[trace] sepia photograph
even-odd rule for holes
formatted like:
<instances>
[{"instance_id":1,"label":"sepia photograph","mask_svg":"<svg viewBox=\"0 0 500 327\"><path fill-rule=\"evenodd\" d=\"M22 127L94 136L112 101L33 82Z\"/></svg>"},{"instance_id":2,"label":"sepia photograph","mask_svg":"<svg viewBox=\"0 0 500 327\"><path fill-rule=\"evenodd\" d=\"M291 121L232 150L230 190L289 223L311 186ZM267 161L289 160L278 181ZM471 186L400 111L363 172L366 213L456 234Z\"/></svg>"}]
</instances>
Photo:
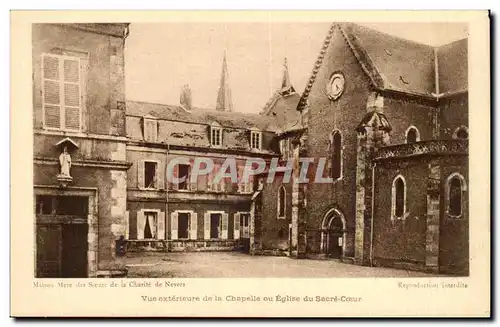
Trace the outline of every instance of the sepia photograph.
<instances>
[{"instance_id":1,"label":"sepia photograph","mask_svg":"<svg viewBox=\"0 0 500 327\"><path fill-rule=\"evenodd\" d=\"M112 287L116 282L124 288L187 287L193 283L251 279L277 281L308 279L320 289L323 281L389 278L401 291L431 289L471 289L466 279L472 275L473 244L471 237L473 213L470 195L469 138L482 131L470 129L471 26L467 20L398 21L338 19L274 19L248 20L208 19L136 20L123 15L117 20L32 21L26 28L30 34L31 80L31 133L24 140L32 143L32 220L33 238L31 282L33 289ZM317 302L366 302L362 294L345 293L324 297L318 292ZM220 297L227 302L254 302L258 297L249 291ZM309 301L298 295L280 293L273 302ZM168 301L155 296L144 293L141 302ZM30 206L28 188L23 206ZM180 301L180 292L167 300ZM489 227L478 232L489 237Z\"/></svg>"},{"instance_id":2,"label":"sepia photograph","mask_svg":"<svg viewBox=\"0 0 500 327\"><path fill-rule=\"evenodd\" d=\"M468 138L467 23L362 24L335 22L331 24L236 23L108 24L33 24L34 189L36 201L36 277L301 277L420 276L430 273L468 275ZM306 44L311 48L295 53Z\"/></svg>"}]
</instances>

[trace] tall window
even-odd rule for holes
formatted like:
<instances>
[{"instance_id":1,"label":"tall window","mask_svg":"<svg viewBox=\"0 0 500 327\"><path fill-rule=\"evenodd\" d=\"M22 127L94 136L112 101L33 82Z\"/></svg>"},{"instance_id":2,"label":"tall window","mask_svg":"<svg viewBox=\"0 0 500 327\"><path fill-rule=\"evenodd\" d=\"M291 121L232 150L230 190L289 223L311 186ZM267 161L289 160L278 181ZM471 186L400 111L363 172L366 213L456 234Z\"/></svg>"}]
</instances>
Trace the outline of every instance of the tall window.
<instances>
[{"instance_id":1,"label":"tall window","mask_svg":"<svg viewBox=\"0 0 500 327\"><path fill-rule=\"evenodd\" d=\"M146 212L144 213L145 217L144 238L145 239L156 239L157 237L157 213L155 212Z\"/></svg>"},{"instance_id":2,"label":"tall window","mask_svg":"<svg viewBox=\"0 0 500 327\"><path fill-rule=\"evenodd\" d=\"M419 132L417 128L413 126L412 126L408 128L406 132L406 143L410 144L411 143L415 143L420 141L420 137Z\"/></svg>"},{"instance_id":3,"label":"tall window","mask_svg":"<svg viewBox=\"0 0 500 327\"><path fill-rule=\"evenodd\" d=\"M151 119L145 118L143 124L144 122L144 140L150 142L155 142L157 141L158 127L157 121L155 119Z\"/></svg>"},{"instance_id":4,"label":"tall window","mask_svg":"<svg viewBox=\"0 0 500 327\"><path fill-rule=\"evenodd\" d=\"M222 129L217 127L211 127L211 145L214 146L221 146L222 144Z\"/></svg>"},{"instance_id":5,"label":"tall window","mask_svg":"<svg viewBox=\"0 0 500 327\"><path fill-rule=\"evenodd\" d=\"M282 186L279 188L278 195L278 219L284 219L286 215L286 191L284 186Z\"/></svg>"},{"instance_id":6,"label":"tall window","mask_svg":"<svg viewBox=\"0 0 500 327\"><path fill-rule=\"evenodd\" d=\"M248 213L241 213L240 216L240 223L241 233L243 238L248 238L249 236L249 222L250 214Z\"/></svg>"},{"instance_id":7,"label":"tall window","mask_svg":"<svg viewBox=\"0 0 500 327\"><path fill-rule=\"evenodd\" d=\"M186 164L179 164L178 169L179 174L178 178L181 180L178 185L178 189L181 190L188 190L189 188L189 178L190 166Z\"/></svg>"},{"instance_id":8,"label":"tall window","mask_svg":"<svg viewBox=\"0 0 500 327\"><path fill-rule=\"evenodd\" d=\"M331 136L331 177L334 179L340 179L342 171L342 137L339 131L334 131Z\"/></svg>"},{"instance_id":9,"label":"tall window","mask_svg":"<svg viewBox=\"0 0 500 327\"><path fill-rule=\"evenodd\" d=\"M289 138L285 138L285 139L280 140L280 150L282 157L283 160L288 160L292 158L293 156L293 152L292 143Z\"/></svg>"},{"instance_id":10,"label":"tall window","mask_svg":"<svg viewBox=\"0 0 500 327\"><path fill-rule=\"evenodd\" d=\"M157 163L155 162L151 162L145 161L144 164L144 187L146 188L150 188L154 189L157 188Z\"/></svg>"},{"instance_id":11,"label":"tall window","mask_svg":"<svg viewBox=\"0 0 500 327\"><path fill-rule=\"evenodd\" d=\"M81 130L81 88L80 59L76 57L48 54L42 55L42 95L44 127L47 128L76 131Z\"/></svg>"},{"instance_id":12,"label":"tall window","mask_svg":"<svg viewBox=\"0 0 500 327\"><path fill-rule=\"evenodd\" d=\"M181 239L189 239L190 235L189 234L190 228L191 230L190 223L190 213L186 212L180 212L178 215L178 238Z\"/></svg>"},{"instance_id":13,"label":"tall window","mask_svg":"<svg viewBox=\"0 0 500 327\"><path fill-rule=\"evenodd\" d=\"M447 207L448 215L454 218L458 218L462 216L463 210L463 193L465 189L465 181L462 175L458 174L459 173L454 173L448 177L447 182L447 194L448 200Z\"/></svg>"},{"instance_id":14,"label":"tall window","mask_svg":"<svg viewBox=\"0 0 500 327\"><path fill-rule=\"evenodd\" d=\"M404 218L406 207L406 187L404 179L401 175L394 179L392 187L392 217L395 218L400 219Z\"/></svg>"},{"instance_id":15,"label":"tall window","mask_svg":"<svg viewBox=\"0 0 500 327\"><path fill-rule=\"evenodd\" d=\"M261 148L261 132L257 132L253 131L251 133L251 148L260 150Z\"/></svg>"}]
</instances>

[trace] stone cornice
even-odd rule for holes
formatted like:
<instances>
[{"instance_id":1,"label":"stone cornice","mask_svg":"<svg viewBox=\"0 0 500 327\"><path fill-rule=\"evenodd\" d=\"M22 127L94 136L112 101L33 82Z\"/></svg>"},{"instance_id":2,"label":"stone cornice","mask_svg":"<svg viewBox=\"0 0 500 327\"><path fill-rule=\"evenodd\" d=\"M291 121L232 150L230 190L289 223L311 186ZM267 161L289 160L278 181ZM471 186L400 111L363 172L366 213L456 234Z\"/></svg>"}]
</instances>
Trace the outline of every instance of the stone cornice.
<instances>
[{"instance_id":1,"label":"stone cornice","mask_svg":"<svg viewBox=\"0 0 500 327\"><path fill-rule=\"evenodd\" d=\"M81 167L87 167L103 169L122 170L128 170L133 164L125 161L112 161L90 160L78 160L72 162L72 166ZM58 160L54 158L44 157L34 157L33 162L40 165L59 165Z\"/></svg>"}]
</instances>

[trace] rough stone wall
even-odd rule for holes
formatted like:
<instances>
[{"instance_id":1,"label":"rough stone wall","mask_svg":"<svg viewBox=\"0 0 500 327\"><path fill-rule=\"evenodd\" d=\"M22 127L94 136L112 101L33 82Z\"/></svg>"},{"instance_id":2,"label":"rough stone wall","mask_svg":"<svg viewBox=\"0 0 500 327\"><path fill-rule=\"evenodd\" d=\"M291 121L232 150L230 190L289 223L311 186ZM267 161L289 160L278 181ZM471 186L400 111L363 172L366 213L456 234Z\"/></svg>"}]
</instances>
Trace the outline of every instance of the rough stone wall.
<instances>
[{"instance_id":1,"label":"rough stone wall","mask_svg":"<svg viewBox=\"0 0 500 327\"><path fill-rule=\"evenodd\" d=\"M459 95L445 99L441 99L440 112L440 139L452 139L453 132L459 127L464 126L468 127L468 95L466 92L465 94Z\"/></svg>"}]
</instances>

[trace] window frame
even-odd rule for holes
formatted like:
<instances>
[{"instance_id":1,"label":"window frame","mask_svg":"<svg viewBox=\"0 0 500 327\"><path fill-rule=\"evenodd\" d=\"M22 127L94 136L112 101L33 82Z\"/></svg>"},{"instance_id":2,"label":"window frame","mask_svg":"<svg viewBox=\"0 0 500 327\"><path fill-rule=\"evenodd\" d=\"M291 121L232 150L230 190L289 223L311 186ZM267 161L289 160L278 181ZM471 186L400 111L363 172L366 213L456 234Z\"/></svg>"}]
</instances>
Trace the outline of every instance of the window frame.
<instances>
[{"instance_id":1,"label":"window frame","mask_svg":"<svg viewBox=\"0 0 500 327\"><path fill-rule=\"evenodd\" d=\"M405 179L403 175L399 174L393 179L392 183L391 192L391 220L403 220L406 218L407 210L407 204L406 206L407 198L407 184ZM396 215L397 208L396 207L397 202L396 199L397 196L396 183L399 180L403 181L402 182L403 188L403 213L400 217Z\"/></svg>"},{"instance_id":2,"label":"window frame","mask_svg":"<svg viewBox=\"0 0 500 327\"><path fill-rule=\"evenodd\" d=\"M218 126L211 126L210 129L210 143L212 147L221 147L223 143L222 138L222 127ZM214 141L214 133L218 133L218 140L219 140L218 144L215 144Z\"/></svg>"},{"instance_id":3,"label":"window frame","mask_svg":"<svg viewBox=\"0 0 500 327\"><path fill-rule=\"evenodd\" d=\"M408 127L405 132L405 143L407 144L411 144L408 140L408 136L410 131L414 130L415 132L415 142L411 142L414 143L420 142L421 138L420 137L420 133L417 127L413 125L412 125Z\"/></svg>"},{"instance_id":4,"label":"window frame","mask_svg":"<svg viewBox=\"0 0 500 327\"><path fill-rule=\"evenodd\" d=\"M286 219L286 213L287 209L286 205L287 199L286 195L287 195L286 189L284 185L281 185L278 190L277 212L277 219ZM283 210L283 215L279 215L281 214L280 210L282 206ZM281 201L281 195L283 192L283 204Z\"/></svg>"},{"instance_id":5,"label":"window frame","mask_svg":"<svg viewBox=\"0 0 500 327\"><path fill-rule=\"evenodd\" d=\"M184 210L178 210L177 213L177 239L175 240L190 240L192 224L192 211ZM179 229L180 223L179 225L180 219L180 214L187 214L188 216L187 233L187 237L185 238L181 238L179 235L180 227Z\"/></svg>"},{"instance_id":6,"label":"window frame","mask_svg":"<svg viewBox=\"0 0 500 327\"><path fill-rule=\"evenodd\" d=\"M144 160L142 161L144 172L144 179L143 183L145 191L146 190L158 190L160 186L159 185L159 173L160 162L156 160ZM146 164L148 163L154 163L155 165L154 185L154 187L148 187L146 184Z\"/></svg>"},{"instance_id":7,"label":"window frame","mask_svg":"<svg viewBox=\"0 0 500 327\"><path fill-rule=\"evenodd\" d=\"M156 229L155 234L155 238L147 238L144 236L141 240L147 241L152 240L159 240L158 236L159 232L159 222L160 210L158 209L143 209L142 212L145 218L145 222L143 235L145 234L146 228L146 222L148 221L147 216L147 214L149 214L153 213L155 216L155 225Z\"/></svg>"},{"instance_id":8,"label":"window frame","mask_svg":"<svg viewBox=\"0 0 500 327\"><path fill-rule=\"evenodd\" d=\"M158 142L158 122L156 118L157 117L150 116L146 116L144 117L143 118L143 139L145 142L149 142L153 143ZM147 134L148 136L147 130L149 130L148 125L152 125L152 140L147 139Z\"/></svg>"},{"instance_id":9,"label":"window frame","mask_svg":"<svg viewBox=\"0 0 500 327\"><path fill-rule=\"evenodd\" d=\"M464 218L464 214L466 203L467 202L463 200L466 198L467 186L466 181L463 175L458 172L454 172L449 175L446 179L445 186L445 209L446 217L450 219L457 220ZM450 214L451 194L451 181L456 178L460 181L461 196L460 211L460 215L454 215Z\"/></svg>"},{"instance_id":10,"label":"window frame","mask_svg":"<svg viewBox=\"0 0 500 327\"><path fill-rule=\"evenodd\" d=\"M331 161L329 172L329 176L335 181L342 180L343 176L343 137L341 132L339 129L335 129L330 135L330 163ZM335 139L335 135L338 135L340 138L339 155L338 153L339 159L339 173L338 177L334 177L334 166L335 162L333 159L335 152L335 145L334 143Z\"/></svg>"},{"instance_id":11,"label":"window frame","mask_svg":"<svg viewBox=\"0 0 500 327\"><path fill-rule=\"evenodd\" d=\"M250 133L250 145L251 149L258 150L262 150L262 132L253 130ZM254 146L254 139L255 137L258 138L256 143L258 143L257 146L258 147Z\"/></svg>"},{"instance_id":12,"label":"window frame","mask_svg":"<svg viewBox=\"0 0 500 327\"><path fill-rule=\"evenodd\" d=\"M82 132L83 128L83 116L82 118L84 103L84 72L82 68L82 57L74 56L45 52L41 54L41 94L42 116L42 125L44 130L60 131L78 133ZM45 97L45 86L46 80L59 84L59 127L46 126L46 106L51 104L46 104ZM78 99L79 103L78 109L79 115L78 129L68 128L66 126L66 122L65 111L66 107L65 98L65 91L64 84L69 84L78 85L79 89ZM75 61L78 63L78 82L64 81L64 59ZM60 78L56 80L45 77L45 63L44 57L50 57L58 59L58 71ZM71 108L77 108L74 106L67 106ZM53 106L57 106L54 103Z\"/></svg>"},{"instance_id":13,"label":"window frame","mask_svg":"<svg viewBox=\"0 0 500 327\"><path fill-rule=\"evenodd\" d=\"M468 127L464 125L460 125L462 126L457 127L454 131L452 135L452 138L458 140L468 140L470 136ZM465 131L467 134L467 138L462 138L458 137L458 133L461 131Z\"/></svg>"}]
</instances>

